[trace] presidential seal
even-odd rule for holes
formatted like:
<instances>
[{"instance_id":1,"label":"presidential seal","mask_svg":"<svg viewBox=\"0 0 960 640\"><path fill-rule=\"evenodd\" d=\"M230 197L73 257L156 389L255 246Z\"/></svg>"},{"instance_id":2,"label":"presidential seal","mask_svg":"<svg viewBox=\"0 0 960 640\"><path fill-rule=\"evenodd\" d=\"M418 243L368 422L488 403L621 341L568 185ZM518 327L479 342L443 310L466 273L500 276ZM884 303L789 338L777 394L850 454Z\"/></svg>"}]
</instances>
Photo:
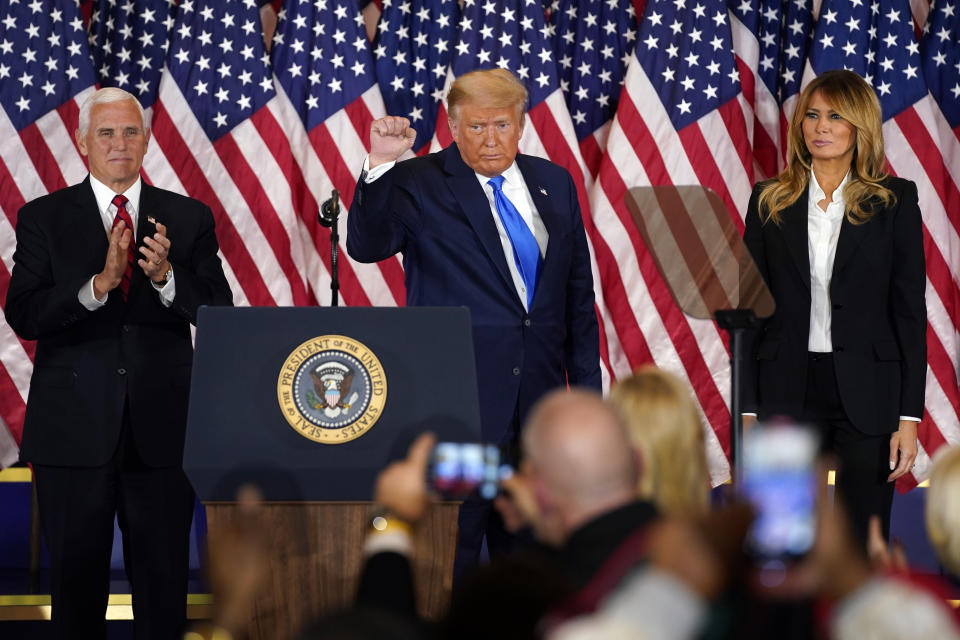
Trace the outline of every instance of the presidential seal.
<instances>
[{"instance_id":1,"label":"presidential seal","mask_svg":"<svg viewBox=\"0 0 960 640\"><path fill-rule=\"evenodd\" d=\"M338 335L325 335L310 339L297 347L288 357L281 368L277 385L278 402L286 420L300 435L323 444L340 444L361 437L375 424L382 414L387 394L387 382L381 363L373 352L363 344L349 337Z\"/></svg>"}]
</instances>

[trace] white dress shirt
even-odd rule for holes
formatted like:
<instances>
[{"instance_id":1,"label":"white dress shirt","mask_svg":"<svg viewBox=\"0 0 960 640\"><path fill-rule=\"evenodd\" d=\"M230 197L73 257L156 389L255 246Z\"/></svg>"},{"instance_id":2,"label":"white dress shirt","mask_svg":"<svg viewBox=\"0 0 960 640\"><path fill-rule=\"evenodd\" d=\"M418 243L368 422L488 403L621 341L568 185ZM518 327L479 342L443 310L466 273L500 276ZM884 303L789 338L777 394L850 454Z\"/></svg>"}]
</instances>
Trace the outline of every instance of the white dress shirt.
<instances>
[{"instance_id":1,"label":"white dress shirt","mask_svg":"<svg viewBox=\"0 0 960 640\"><path fill-rule=\"evenodd\" d=\"M521 173L515 161L501 174L504 178L502 189L505 196L510 200L534 235L542 258L545 256L549 236L542 219L537 210ZM526 287L515 260L513 245L496 209L494 197L493 187L487 184L490 178L479 173L475 173L486 195L494 222L496 226L510 275L524 308L528 310ZM368 157L365 161L363 169L366 173L365 182L370 184L386 173L397 162L390 162L379 165L371 170Z\"/></svg>"},{"instance_id":2,"label":"white dress shirt","mask_svg":"<svg viewBox=\"0 0 960 640\"><path fill-rule=\"evenodd\" d=\"M117 208L112 201L116 194L112 189L97 179L91 174L89 178L103 224L107 235L111 233ZM138 217L140 197L142 189L142 181L139 177L123 194L127 199L126 208L134 227L131 242L136 244L136 232L138 225ZM105 305L108 299L109 291L100 300L95 297L93 282L95 275L78 291L78 298L81 304L89 310L93 311ZM161 303L168 308L175 298L175 287L173 273L162 288L153 285L159 292ZM143 257L135 247L135 252L138 258ZM133 267L138 269L138 264Z\"/></svg>"},{"instance_id":3,"label":"white dress shirt","mask_svg":"<svg viewBox=\"0 0 960 640\"><path fill-rule=\"evenodd\" d=\"M832 312L829 289L839 234L845 211L845 202L842 195L843 189L849 180L849 172L828 199L826 210L821 209L818 203L827 196L818 183L815 174L811 171L808 189L808 241L810 268L811 302L808 342L808 352L832 352L831 324Z\"/></svg>"}]
</instances>

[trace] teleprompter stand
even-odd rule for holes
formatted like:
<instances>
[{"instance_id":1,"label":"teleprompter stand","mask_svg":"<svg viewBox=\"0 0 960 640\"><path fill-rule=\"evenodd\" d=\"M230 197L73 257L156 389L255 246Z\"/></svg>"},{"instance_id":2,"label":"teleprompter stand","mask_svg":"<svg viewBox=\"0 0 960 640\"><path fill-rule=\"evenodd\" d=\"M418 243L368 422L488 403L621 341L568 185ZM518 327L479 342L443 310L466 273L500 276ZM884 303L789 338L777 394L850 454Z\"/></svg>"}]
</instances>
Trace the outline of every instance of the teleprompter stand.
<instances>
[{"instance_id":1,"label":"teleprompter stand","mask_svg":"<svg viewBox=\"0 0 960 640\"><path fill-rule=\"evenodd\" d=\"M685 314L694 318L715 320L718 326L729 333L731 373L730 425L733 478L739 479L742 466L741 370L744 356L743 349L744 332L756 326L757 319L768 317L775 309L774 302L724 203L716 193L702 186L637 187L630 189L624 199L628 210L676 303Z\"/></svg>"}]
</instances>

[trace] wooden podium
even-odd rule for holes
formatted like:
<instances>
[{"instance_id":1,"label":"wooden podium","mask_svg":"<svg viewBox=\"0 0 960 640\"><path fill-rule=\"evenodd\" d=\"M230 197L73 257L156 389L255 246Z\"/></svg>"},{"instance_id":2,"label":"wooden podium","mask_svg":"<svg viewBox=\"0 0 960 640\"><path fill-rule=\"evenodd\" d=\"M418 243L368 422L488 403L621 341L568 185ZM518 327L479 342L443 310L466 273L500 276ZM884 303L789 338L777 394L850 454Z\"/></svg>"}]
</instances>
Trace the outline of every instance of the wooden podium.
<instances>
[{"instance_id":1,"label":"wooden podium","mask_svg":"<svg viewBox=\"0 0 960 640\"><path fill-rule=\"evenodd\" d=\"M184 462L185 469L207 511L208 544L213 548L240 515L234 501L237 488L250 482L258 487L265 499L256 523L270 538L269 569L252 608L248 629L250 638L288 639L314 617L338 610L353 601L363 560L362 549L369 521L372 492L377 473L391 461L404 457L411 441L424 430L434 431L441 440L479 441L480 427L469 313L466 309L294 308L202 308L199 313ZM423 616L435 619L445 611L451 590L459 502L435 503L415 532L414 568L418 607Z\"/></svg>"},{"instance_id":2,"label":"wooden podium","mask_svg":"<svg viewBox=\"0 0 960 640\"><path fill-rule=\"evenodd\" d=\"M369 517L370 503L294 503L273 502L264 505L261 511L262 526L271 533L271 559L267 575L256 599L248 625L248 636L251 640L290 639L305 624L318 617L348 606L354 597L363 560L362 547ZM414 578L417 590L418 611L426 618L436 619L444 613L448 604L452 585L452 571L456 544L458 503L439 503L433 505L415 532ZM219 534L231 525L237 515L237 508L229 503L207 503L208 539L210 545L215 545Z\"/></svg>"}]
</instances>

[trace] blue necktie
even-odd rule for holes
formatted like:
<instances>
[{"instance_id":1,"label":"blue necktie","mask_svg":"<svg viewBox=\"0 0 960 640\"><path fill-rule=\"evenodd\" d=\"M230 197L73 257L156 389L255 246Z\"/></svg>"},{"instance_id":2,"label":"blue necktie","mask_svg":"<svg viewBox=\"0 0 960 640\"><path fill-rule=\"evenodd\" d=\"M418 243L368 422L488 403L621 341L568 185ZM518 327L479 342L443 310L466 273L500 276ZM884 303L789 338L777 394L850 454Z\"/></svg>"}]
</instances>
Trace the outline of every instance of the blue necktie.
<instances>
[{"instance_id":1,"label":"blue necktie","mask_svg":"<svg viewBox=\"0 0 960 640\"><path fill-rule=\"evenodd\" d=\"M502 190L504 176L495 176L487 182L493 189L496 209L514 249L514 258L527 292L527 308L531 309L538 272L542 263L539 249L535 236L511 201L506 197Z\"/></svg>"}]
</instances>

